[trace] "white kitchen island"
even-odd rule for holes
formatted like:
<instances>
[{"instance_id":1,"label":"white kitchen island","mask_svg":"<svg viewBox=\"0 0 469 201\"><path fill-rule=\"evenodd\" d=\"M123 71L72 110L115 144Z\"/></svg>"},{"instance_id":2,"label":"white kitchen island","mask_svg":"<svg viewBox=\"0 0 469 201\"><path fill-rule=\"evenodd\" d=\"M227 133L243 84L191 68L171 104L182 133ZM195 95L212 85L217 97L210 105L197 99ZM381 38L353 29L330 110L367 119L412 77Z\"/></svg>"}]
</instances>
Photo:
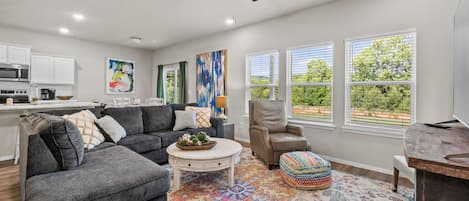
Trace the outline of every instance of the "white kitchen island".
<instances>
[{"instance_id":1,"label":"white kitchen island","mask_svg":"<svg viewBox=\"0 0 469 201\"><path fill-rule=\"evenodd\" d=\"M66 109L79 109L92 108L100 105L99 103L85 102L59 102L61 103L43 104L16 104L8 106L4 104L0 104L0 161L9 160L13 159L17 160L19 156L19 120L20 116L25 114L44 111Z\"/></svg>"}]
</instances>

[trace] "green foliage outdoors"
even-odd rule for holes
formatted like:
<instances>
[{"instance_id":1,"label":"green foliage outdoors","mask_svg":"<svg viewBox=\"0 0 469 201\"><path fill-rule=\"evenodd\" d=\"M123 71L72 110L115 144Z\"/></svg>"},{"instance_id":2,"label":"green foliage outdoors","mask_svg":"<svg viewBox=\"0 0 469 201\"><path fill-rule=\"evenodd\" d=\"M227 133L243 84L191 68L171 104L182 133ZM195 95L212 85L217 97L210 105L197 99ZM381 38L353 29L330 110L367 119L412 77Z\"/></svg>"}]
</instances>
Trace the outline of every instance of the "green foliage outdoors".
<instances>
[{"instance_id":1,"label":"green foliage outdoors","mask_svg":"<svg viewBox=\"0 0 469 201\"><path fill-rule=\"evenodd\" d=\"M412 62L412 47L405 40L405 36L393 36L385 38L373 40L371 45L365 48L353 58L352 82L383 81L406 81L411 80ZM353 85L350 90L352 114L352 120L375 123L397 125L410 124L410 107L411 91L409 85ZM330 118L331 98L331 85L317 86L300 86L292 86L292 96L293 114L303 118ZM312 60L307 63L307 71L303 74L296 74L292 76L292 84L309 83L331 83L333 67L327 64L326 60ZM251 90L251 99L269 99L269 87L253 87ZM268 77L251 77L251 84L264 84L269 83Z\"/></svg>"}]
</instances>

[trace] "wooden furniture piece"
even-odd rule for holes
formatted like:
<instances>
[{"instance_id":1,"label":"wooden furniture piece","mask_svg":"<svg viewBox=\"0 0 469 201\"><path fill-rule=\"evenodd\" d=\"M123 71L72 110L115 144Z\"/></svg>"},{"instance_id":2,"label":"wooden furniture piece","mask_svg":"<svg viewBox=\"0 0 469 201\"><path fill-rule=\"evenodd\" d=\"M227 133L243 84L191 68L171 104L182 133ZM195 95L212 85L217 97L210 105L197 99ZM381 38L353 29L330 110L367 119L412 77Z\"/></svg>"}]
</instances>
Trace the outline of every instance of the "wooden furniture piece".
<instances>
[{"instance_id":1,"label":"wooden furniture piece","mask_svg":"<svg viewBox=\"0 0 469 201\"><path fill-rule=\"evenodd\" d=\"M408 129L405 135L404 147L408 165L416 169L416 201L427 200L468 200L469 196L469 158L465 157L459 157L449 158L455 154L464 154L469 153L469 129L464 127L457 126L446 129L435 128L419 124L415 124Z\"/></svg>"},{"instance_id":2,"label":"wooden furniture piece","mask_svg":"<svg viewBox=\"0 0 469 201\"><path fill-rule=\"evenodd\" d=\"M401 176L406 178L414 184L415 184L415 169L413 168L408 167L407 160L406 162L406 157L401 155L397 155L393 156L393 170L394 168L393 177L393 187L392 191L397 192L399 177Z\"/></svg>"},{"instance_id":3,"label":"wooden furniture piece","mask_svg":"<svg viewBox=\"0 0 469 201\"><path fill-rule=\"evenodd\" d=\"M229 139L234 140L234 123L226 123L225 121L224 126L224 138L225 138Z\"/></svg>"},{"instance_id":4,"label":"wooden furniture piece","mask_svg":"<svg viewBox=\"0 0 469 201\"><path fill-rule=\"evenodd\" d=\"M180 150L174 143L167 148L167 150L169 157L169 163L173 169L173 191L177 191L179 189L180 185L181 170L185 171L202 172L216 171L229 168L228 178L229 186L234 187L234 168L235 164L239 163L242 146L238 143L231 140L219 138L210 138L218 143L216 146L209 150L202 150L188 151Z\"/></svg>"}]
</instances>

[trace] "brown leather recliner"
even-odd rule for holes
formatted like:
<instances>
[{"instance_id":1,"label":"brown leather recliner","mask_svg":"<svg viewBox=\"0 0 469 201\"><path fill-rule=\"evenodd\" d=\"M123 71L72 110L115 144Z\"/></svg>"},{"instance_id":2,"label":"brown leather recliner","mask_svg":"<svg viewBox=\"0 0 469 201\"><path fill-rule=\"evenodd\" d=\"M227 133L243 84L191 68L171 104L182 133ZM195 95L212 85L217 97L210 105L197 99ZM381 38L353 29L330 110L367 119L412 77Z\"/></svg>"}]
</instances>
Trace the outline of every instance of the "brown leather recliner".
<instances>
[{"instance_id":1,"label":"brown leather recliner","mask_svg":"<svg viewBox=\"0 0 469 201\"><path fill-rule=\"evenodd\" d=\"M303 135L304 130L302 126L288 124L285 105L284 101L272 101L249 101L249 117L250 145L253 155L257 156L261 159L268 165L270 170L275 165L279 164L280 155L286 152L308 150L310 149L307 139Z\"/></svg>"}]
</instances>

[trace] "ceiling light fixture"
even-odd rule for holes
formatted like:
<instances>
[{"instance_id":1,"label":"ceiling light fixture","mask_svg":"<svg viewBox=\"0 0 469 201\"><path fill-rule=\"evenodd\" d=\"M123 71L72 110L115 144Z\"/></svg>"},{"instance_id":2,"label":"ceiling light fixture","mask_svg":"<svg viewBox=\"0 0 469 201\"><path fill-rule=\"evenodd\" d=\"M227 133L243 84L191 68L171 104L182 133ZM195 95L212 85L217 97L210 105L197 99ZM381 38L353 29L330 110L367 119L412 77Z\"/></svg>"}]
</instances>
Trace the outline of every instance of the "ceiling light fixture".
<instances>
[{"instance_id":1,"label":"ceiling light fixture","mask_svg":"<svg viewBox=\"0 0 469 201\"><path fill-rule=\"evenodd\" d=\"M131 39L131 41L135 43L141 43L142 39L141 37L133 36L129 38Z\"/></svg>"},{"instance_id":2,"label":"ceiling light fixture","mask_svg":"<svg viewBox=\"0 0 469 201\"><path fill-rule=\"evenodd\" d=\"M59 28L59 32L62 34L68 34L70 32L68 28L62 27L63 28Z\"/></svg>"},{"instance_id":3,"label":"ceiling light fixture","mask_svg":"<svg viewBox=\"0 0 469 201\"><path fill-rule=\"evenodd\" d=\"M84 15L79 13L76 13L72 15L75 20L78 21L82 21L86 18L85 17Z\"/></svg>"},{"instance_id":4,"label":"ceiling light fixture","mask_svg":"<svg viewBox=\"0 0 469 201\"><path fill-rule=\"evenodd\" d=\"M230 25L232 25L236 23L236 19L234 17L230 17L226 19L225 20L225 24Z\"/></svg>"}]
</instances>

